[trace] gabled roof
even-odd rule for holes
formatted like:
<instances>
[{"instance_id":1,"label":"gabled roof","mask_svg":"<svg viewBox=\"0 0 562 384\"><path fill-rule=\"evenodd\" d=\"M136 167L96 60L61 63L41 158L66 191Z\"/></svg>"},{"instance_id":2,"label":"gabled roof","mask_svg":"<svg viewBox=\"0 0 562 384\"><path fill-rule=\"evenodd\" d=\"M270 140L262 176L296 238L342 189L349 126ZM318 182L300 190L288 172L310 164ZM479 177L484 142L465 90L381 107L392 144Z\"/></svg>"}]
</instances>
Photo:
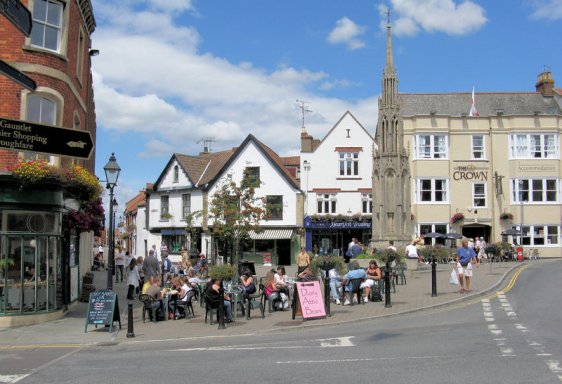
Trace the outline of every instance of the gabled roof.
<instances>
[{"instance_id":1,"label":"gabled roof","mask_svg":"<svg viewBox=\"0 0 562 384\"><path fill-rule=\"evenodd\" d=\"M195 188L207 189L217 181L236 158L250 142L255 143L257 147L272 164L278 169L280 173L294 188L299 189L298 183L285 168L283 160L277 154L277 153L250 134L247 137L240 146L224 151L212 153L202 153L196 156L174 153L157 180L154 184L154 190L158 189L159 184L175 159Z\"/></svg>"},{"instance_id":2,"label":"gabled roof","mask_svg":"<svg viewBox=\"0 0 562 384\"><path fill-rule=\"evenodd\" d=\"M501 109L503 115L532 115L536 114L547 115L553 115L562 114L562 111L560 106L553 97L545 97L537 92L520 93L475 93L475 106L480 116L496 116ZM472 102L472 93L464 93L426 94L414 94L400 93L400 97L402 101L402 112L404 116L428 115L433 114L437 115L460 116L467 115L470 110Z\"/></svg>"},{"instance_id":3,"label":"gabled roof","mask_svg":"<svg viewBox=\"0 0 562 384\"><path fill-rule=\"evenodd\" d=\"M234 149L235 150L218 173L217 173L213 179L209 181L209 186L215 183L223 175L225 170L233 163L236 158L248 145L251 142L255 143L257 147L263 154L273 165L280 173L287 182L296 189L300 189L298 183L285 168L282 159L277 154L277 153L257 139L251 134L249 134L239 147Z\"/></svg>"},{"instance_id":4,"label":"gabled roof","mask_svg":"<svg viewBox=\"0 0 562 384\"><path fill-rule=\"evenodd\" d=\"M146 200L146 192L143 190L138 193L135 197L126 202L125 207L125 214L129 213L133 213L137 211L139 206L145 204Z\"/></svg>"},{"instance_id":5,"label":"gabled roof","mask_svg":"<svg viewBox=\"0 0 562 384\"><path fill-rule=\"evenodd\" d=\"M372 142L374 140L373 137L363 126L348 109L342 116L334 125L330 130L324 137L320 142L319 144L313 147L313 152L317 150L316 149L322 145L322 144L326 139L336 128L344 118L348 115L358 124L358 126L362 128L364 132L368 135Z\"/></svg>"}]
</instances>

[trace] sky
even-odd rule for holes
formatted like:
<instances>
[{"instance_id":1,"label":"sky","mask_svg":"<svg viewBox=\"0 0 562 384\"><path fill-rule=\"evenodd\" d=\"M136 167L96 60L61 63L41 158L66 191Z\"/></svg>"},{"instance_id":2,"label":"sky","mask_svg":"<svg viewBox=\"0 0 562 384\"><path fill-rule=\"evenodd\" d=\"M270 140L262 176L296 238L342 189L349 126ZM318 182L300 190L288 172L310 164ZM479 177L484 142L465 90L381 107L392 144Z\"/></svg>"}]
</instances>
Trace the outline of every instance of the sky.
<instances>
[{"instance_id":1,"label":"sky","mask_svg":"<svg viewBox=\"0 0 562 384\"><path fill-rule=\"evenodd\" d=\"M562 87L562 0L282 0L92 0L97 27L92 36L92 48L100 50L100 55L92 58L97 127L96 150L96 175L103 179L103 168L113 151L122 170L115 190L120 210L147 184L155 182L174 153L195 155L203 150L203 138L211 138L211 151L218 151L236 147L251 133L282 156L299 155L302 117L299 101L306 102L305 127L312 136L321 140L347 110L374 136L377 119L377 101L381 92L386 46L386 28L389 18L392 26L394 59L401 93L432 93L471 92L474 86L478 105L478 92L533 92L538 75L545 69L551 70L557 87Z\"/></svg>"}]
</instances>

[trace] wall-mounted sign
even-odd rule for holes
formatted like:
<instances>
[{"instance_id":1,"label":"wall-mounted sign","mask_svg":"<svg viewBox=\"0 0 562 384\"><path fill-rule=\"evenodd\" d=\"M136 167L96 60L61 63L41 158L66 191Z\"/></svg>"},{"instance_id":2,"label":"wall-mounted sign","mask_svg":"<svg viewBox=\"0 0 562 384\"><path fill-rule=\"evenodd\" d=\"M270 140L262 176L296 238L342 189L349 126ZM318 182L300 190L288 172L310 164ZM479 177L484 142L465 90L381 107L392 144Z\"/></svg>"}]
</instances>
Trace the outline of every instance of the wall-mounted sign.
<instances>
[{"instance_id":1,"label":"wall-mounted sign","mask_svg":"<svg viewBox=\"0 0 562 384\"><path fill-rule=\"evenodd\" d=\"M465 180L488 181L488 169L486 168L477 167L471 164L472 165L460 166L454 168L453 176L453 180L457 181L461 180Z\"/></svg>"}]
</instances>

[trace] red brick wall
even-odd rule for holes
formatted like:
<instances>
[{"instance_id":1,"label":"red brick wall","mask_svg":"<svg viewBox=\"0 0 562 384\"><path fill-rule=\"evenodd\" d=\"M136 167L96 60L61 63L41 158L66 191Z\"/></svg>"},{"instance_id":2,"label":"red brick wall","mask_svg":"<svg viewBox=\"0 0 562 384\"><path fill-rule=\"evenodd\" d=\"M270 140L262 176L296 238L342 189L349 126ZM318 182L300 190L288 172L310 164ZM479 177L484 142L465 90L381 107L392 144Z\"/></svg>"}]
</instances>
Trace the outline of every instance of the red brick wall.
<instances>
[{"instance_id":1,"label":"red brick wall","mask_svg":"<svg viewBox=\"0 0 562 384\"><path fill-rule=\"evenodd\" d=\"M69 22L66 43L66 57L35 49L29 49L25 45L25 36L4 17L0 15L0 58L9 64L20 63L36 64L52 68L67 75L77 93L86 106L85 111L68 84L64 81L38 73L26 72L36 83L38 87L45 87L55 90L61 94L64 99L64 109L62 113L62 127L73 128L75 111L80 115L81 129L90 131L95 144L96 134L95 111L93 98L92 81L90 70L90 58L88 53L91 43L87 28L84 23L76 1L68 1L66 5L69 13ZM0 116L13 119L20 119L22 87L6 77L0 75ZM82 82L77 79L77 54L80 27L82 27L84 39ZM0 149L0 173L17 160L17 152L13 151ZM85 166L94 173L95 157L93 153L91 158L86 161L77 161L78 164ZM61 158L61 166L68 166L72 159ZM27 5L28 1L22 0L23 4Z\"/></svg>"}]
</instances>

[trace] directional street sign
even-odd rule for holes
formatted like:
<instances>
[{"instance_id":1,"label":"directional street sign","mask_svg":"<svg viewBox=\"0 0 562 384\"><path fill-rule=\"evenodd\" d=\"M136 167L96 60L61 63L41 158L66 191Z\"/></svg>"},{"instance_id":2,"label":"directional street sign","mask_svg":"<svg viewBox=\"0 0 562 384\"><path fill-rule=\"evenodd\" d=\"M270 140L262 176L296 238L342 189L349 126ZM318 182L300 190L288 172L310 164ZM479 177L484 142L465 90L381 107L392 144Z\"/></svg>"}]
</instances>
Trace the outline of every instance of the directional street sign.
<instances>
[{"instance_id":1,"label":"directional street sign","mask_svg":"<svg viewBox=\"0 0 562 384\"><path fill-rule=\"evenodd\" d=\"M33 123L9 119L0 117L0 148L5 148L20 151L29 151L77 158L88 159L93 149L93 143L92 138L89 132Z\"/></svg>"},{"instance_id":2,"label":"directional street sign","mask_svg":"<svg viewBox=\"0 0 562 384\"><path fill-rule=\"evenodd\" d=\"M29 37L32 29L32 20L30 11L18 0L0 0L0 12L6 16L11 22L27 36Z\"/></svg>"},{"instance_id":3,"label":"directional street sign","mask_svg":"<svg viewBox=\"0 0 562 384\"><path fill-rule=\"evenodd\" d=\"M15 68L9 65L2 60L0 60L0 73L5 75L26 88L32 91L36 90L36 84L34 80L30 78L26 75Z\"/></svg>"}]
</instances>

